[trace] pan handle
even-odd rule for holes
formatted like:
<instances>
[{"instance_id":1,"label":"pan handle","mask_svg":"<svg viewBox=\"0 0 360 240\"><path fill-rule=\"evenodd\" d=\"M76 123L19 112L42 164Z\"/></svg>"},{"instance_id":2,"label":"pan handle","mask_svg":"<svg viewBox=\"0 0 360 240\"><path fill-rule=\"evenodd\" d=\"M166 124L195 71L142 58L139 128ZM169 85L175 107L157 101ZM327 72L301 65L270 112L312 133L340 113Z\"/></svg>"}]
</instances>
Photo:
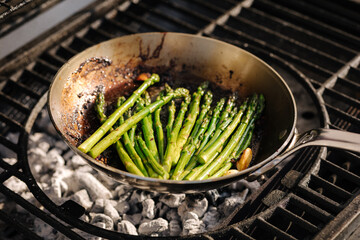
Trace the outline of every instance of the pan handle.
<instances>
[{"instance_id":1,"label":"pan handle","mask_svg":"<svg viewBox=\"0 0 360 240\"><path fill-rule=\"evenodd\" d=\"M360 153L360 134L338 130L320 128L316 129L310 130L302 134L297 134L293 137L295 138L294 143L287 150L276 157L268 163L258 169L250 174L247 178L250 182L254 180L276 166L286 158L295 152L302 148L312 146L332 147Z\"/></svg>"}]
</instances>

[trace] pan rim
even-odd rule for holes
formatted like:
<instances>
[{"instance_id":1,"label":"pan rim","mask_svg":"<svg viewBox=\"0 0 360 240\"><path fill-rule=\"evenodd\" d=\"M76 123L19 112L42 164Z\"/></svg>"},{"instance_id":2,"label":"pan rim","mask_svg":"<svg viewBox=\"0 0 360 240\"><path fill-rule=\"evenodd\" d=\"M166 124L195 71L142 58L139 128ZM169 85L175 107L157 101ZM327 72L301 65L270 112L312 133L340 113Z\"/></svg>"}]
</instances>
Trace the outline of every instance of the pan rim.
<instances>
[{"instance_id":1,"label":"pan rim","mask_svg":"<svg viewBox=\"0 0 360 240\"><path fill-rule=\"evenodd\" d=\"M49 113L50 119L56 130L61 137L72 150L90 163L90 165L103 172L108 174L109 171L114 174L123 175L122 179L132 178L132 182L126 181L130 184L133 182L156 182L156 184L162 183L169 186L174 185L200 185L211 183L224 181L232 179L234 181L238 179L242 176L258 169L272 160L282 152L290 143L294 136L297 119L297 111L295 99L288 85L279 73L263 60L251 53L239 47L229 43L208 37L184 33L168 32L150 32L146 33L131 34L107 40L92 46L71 57L65 64L61 66L53 78L53 80L49 88L47 102L47 106ZM227 45L241 51L245 54L258 61L273 73L280 81L291 99L291 103L293 111L293 121L290 132L285 134L289 134L278 149L269 156L260 162L242 171L226 176L211 179L190 181L184 180L167 180L148 177L144 177L137 175L128 172L102 163L94 159L88 155L80 151L77 147L70 143L62 132L58 127L53 114L51 107L53 105L52 97L54 90L54 84L66 67L68 67L73 62L91 49L97 48L100 45L108 44L111 42L115 42L119 39L132 38L139 36L161 35L162 36L167 34L176 35L180 37L185 37L205 39L208 41L213 41L223 45Z\"/></svg>"}]
</instances>

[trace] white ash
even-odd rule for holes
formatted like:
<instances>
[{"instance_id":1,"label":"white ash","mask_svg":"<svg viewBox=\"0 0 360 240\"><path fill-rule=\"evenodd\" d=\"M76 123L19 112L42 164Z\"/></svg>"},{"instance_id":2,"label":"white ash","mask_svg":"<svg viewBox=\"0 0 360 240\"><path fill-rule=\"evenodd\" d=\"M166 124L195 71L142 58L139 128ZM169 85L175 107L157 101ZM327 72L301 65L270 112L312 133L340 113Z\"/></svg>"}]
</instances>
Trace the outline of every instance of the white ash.
<instances>
[{"instance_id":1,"label":"white ash","mask_svg":"<svg viewBox=\"0 0 360 240\"><path fill-rule=\"evenodd\" d=\"M227 187L198 194L164 194L139 190L131 186L114 181L107 176L92 169L82 158L71 151L62 140L45 133L35 133L30 136L28 155L30 168L38 183L51 200L58 204L70 199L78 203L86 209L85 214L80 217L81 220L106 229L132 235L144 235L158 237L177 236L201 233L215 229L235 208L243 203L250 192L256 191L260 186L258 182L249 182L242 180ZM11 178L4 183L21 194L28 197L29 201L33 201L25 184L18 180ZM46 240L52 235L45 235L48 231L48 227L36 221L36 227ZM96 237L76 230L88 239L100 239ZM52 134L52 128L44 125L43 129ZM10 136L14 139L18 136Z\"/></svg>"},{"instance_id":2,"label":"white ash","mask_svg":"<svg viewBox=\"0 0 360 240\"><path fill-rule=\"evenodd\" d=\"M154 219L155 215L155 203L153 199L147 199L142 202L142 216L149 219Z\"/></svg>"},{"instance_id":3,"label":"white ash","mask_svg":"<svg viewBox=\"0 0 360 240\"><path fill-rule=\"evenodd\" d=\"M120 223L119 221L117 226L118 232L119 232L132 235L138 235L136 227L130 222L126 220L122 220Z\"/></svg>"},{"instance_id":4,"label":"white ash","mask_svg":"<svg viewBox=\"0 0 360 240\"><path fill-rule=\"evenodd\" d=\"M138 229L139 234L148 235L150 235L154 233L161 233L167 230L168 228L168 221L162 218L160 218L147 222L145 222L140 225Z\"/></svg>"}]
</instances>

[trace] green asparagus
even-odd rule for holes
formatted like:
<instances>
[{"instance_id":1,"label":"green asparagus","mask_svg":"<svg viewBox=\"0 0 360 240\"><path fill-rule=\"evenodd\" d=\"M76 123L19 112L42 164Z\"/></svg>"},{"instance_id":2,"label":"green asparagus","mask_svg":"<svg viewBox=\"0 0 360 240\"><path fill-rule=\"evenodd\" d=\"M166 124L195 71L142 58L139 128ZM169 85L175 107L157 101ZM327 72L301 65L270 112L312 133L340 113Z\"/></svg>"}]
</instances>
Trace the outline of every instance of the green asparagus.
<instances>
[{"instance_id":1,"label":"green asparagus","mask_svg":"<svg viewBox=\"0 0 360 240\"><path fill-rule=\"evenodd\" d=\"M151 166L155 172L159 174L163 179L167 179L169 178L169 174L168 174L160 163L157 162L147 147L145 141L139 136L137 136L136 139L147 161Z\"/></svg>"},{"instance_id":2,"label":"green asparagus","mask_svg":"<svg viewBox=\"0 0 360 240\"><path fill-rule=\"evenodd\" d=\"M176 147L174 153L173 152L172 166L176 165L179 159L181 151L187 141L194 126L198 115L200 110L200 103L201 99L205 92L205 90L208 86L208 82L203 83L200 87L199 85L197 92L193 94L193 100L190 106L187 117L185 120L180 132L179 133L176 143Z\"/></svg>"},{"instance_id":3,"label":"green asparagus","mask_svg":"<svg viewBox=\"0 0 360 240\"><path fill-rule=\"evenodd\" d=\"M223 162L227 160L239 142L246 128L246 127L253 116L255 112L257 103L258 103L258 99L257 95L254 95L249 105L245 116L241 121L235 132L226 146L221 152L217 158L211 162L211 164L198 175L197 180L202 180L207 178L214 174L219 168L223 163Z\"/></svg>"},{"instance_id":4,"label":"green asparagus","mask_svg":"<svg viewBox=\"0 0 360 240\"><path fill-rule=\"evenodd\" d=\"M221 111L222 110L225 103L225 98L222 98L217 104L213 112L213 114L207 130L204 136L204 138L198 149L198 152L195 154L198 154L200 150L202 150L205 146L209 140L211 136L216 129L217 122L219 118Z\"/></svg>"},{"instance_id":5,"label":"green asparagus","mask_svg":"<svg viewBox=\"0 0 360 240\"><path fill-rule=\"evenodd\" d=\"M117 141L121 136L133 126L144 118L144 117L153 112L158 108L164 105L174 98L188 96L189 92L187 89L182 88L178 88L173 92L169 93L165 96L160 99L162 100L157 101L146 107L139 112L135 114L124 122L123 124L110 133L93 147L89 152L89 155L94 158L95 158L111 145ZM129 99L122 105L122 106L127 103Z\"/></svg>"},{"instance_id":6,"label":"green asparagus","mask_svg":"<svg viewBox=\"0 0 360 240\"><path fill-rule=\"evenodd\" d=\"M119 118L122 115L131 107L135 104L137 98L150 86L160 81L160 77L156 74L152 74L150 78L149 78L136 90L133 93L122 106L114 111L102 125L100 128L99 128L87 139L78 147L79 150L85 153L89 152L92 147L97 144L102 137L107 133ZM113 142L109 144L109 146L115 142L114 140Z\"/></svg>"},{"instance_id":7,"label":"green asparagus","mask_svg":"<svg viewBox=\"0 0 360 240\"><path fill-rule=\"evenodd\" d=\"M160 118L161 108L158 108L154 113L154 124L157 146L158 151L159 155L160 162L162 163L164 158L164 135L162 123ZM158 95L157 100L160 100L163 95L163 92L161 92L159 96Z\"/></svg>"},{"instance_id":8,"label":"green asparagus","mask_svg":"<svg viewBox=\"0 0 360 240\"><path fill-rule=\"evenodd\" d=\"M128 172L141 176L145 176L144 175L134 163L125 150L123 146L120 141L118 141L114 144L120 159ZM106 121L107 117L104 112L105 110L105 102L104 93L100 92L97 96L95 104L95 110L99 119L102 123ZM120 97L117 103L121 102L122 103L125 99L124 97Z\"/></svg>"},{"instance_id":9,"label":"green asparagus","mask_svg":"<svg viewBox=\"0 0 360 240\"><path fill-rule=\"evenodd\" d=\"M171 133L170 140L167 145L166 149L165 154L163 165L166 171L170 172L172 164L173 154L175 150L178 136L185 114L188 108L189 102L190 104L191 99L190 95L187 95L184 99L181 105L180 109L173 125L173 127Z\"/></svg>"}]
</instances>

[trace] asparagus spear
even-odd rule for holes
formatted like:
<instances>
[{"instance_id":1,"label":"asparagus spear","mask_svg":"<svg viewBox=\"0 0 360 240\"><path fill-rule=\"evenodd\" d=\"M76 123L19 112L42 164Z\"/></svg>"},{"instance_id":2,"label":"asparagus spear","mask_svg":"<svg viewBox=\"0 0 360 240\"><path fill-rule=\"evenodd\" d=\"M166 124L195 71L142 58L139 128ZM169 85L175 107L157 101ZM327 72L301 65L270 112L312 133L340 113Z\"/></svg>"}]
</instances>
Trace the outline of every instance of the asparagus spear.
<instances>
[{"instance_id":1,"label":"asparagus spear","mask_svg":"<svg viewBox=\"0 0 360 240\"><path fill-rule=\"evenodd\" d=\"M200 145L197 150L195 154L190 160L185 169L183 173L180 175L179 180L183 179L194 169L197 164L197 159L196 155L203 149L208 142L211 136L214 132L216 130L216 126L222 109L223 109L225 102L225 98L223 98L218 101L216 106L214 109L213 114L211 119L207 130L202 140Z\"/></svg>"},{"instance_id":2,"label":"asparagus spear","mask_svg":"<svg viewBox=\"0 0 360 240\"><path fill-rule=\"evenodd\" d=\"M209 140L211 136L216 129L217 120L218 120L222 109L225 103L225 98L222 98L217 104L213 112L212 118L209 124L208 130L207 130L201 143L196 154L198 154L200 150L202 150Z\"/></svg>"},{"instance_id":3,"label":"asparagus spear","mask_svg":"<svg viewBox=\"0 0 360 240\"><path fill-rule=\"evenodd\" d=\"M227 103L225 108L221 114L219 121L217 124L217 128L218 127L227 119L228 119L229 114L231 113L232 109L235 104L235 99L236 101L237 96L234 92L228 99Z\"/></svg>"},{"instance_id":4,"label":"asparagus spear","mask_svg":"<svg viewBox=\"0 0 360 240\"><path fill-rule=\"evenodd\" d=\"M114 111L102 125L102 126L98 129L86 140L78 147L79 150L85 153L89 152L92 147L99 142L100 139L108 132L118 119L121 115L123 115L125 111L134 105L136 100L147 88L155 83L160 81L160 77L156 74L152 74L151 77L144 81L144 83L136 90L133 93L122 106ZM113 142L109 144L109 146L115 142L114 140ZM99 155L102 151L98 154Z\"/></svg>"},{"instance_id":5,"label":"asparagus spear","mask_svg":"<svg viewBox=\"0 0 360 240\"><path fill-rule=\"evenodd\" d=\"M167 144L169 144L170 143L171 133L173 126L173 122L174 124L176 109L175 102L176 101L172 100L168 108L169 113L168 120L166 127L167 140Z\"/></svg>"},{"instance_id":6,"label":"asparagus spear","mask_svg":"<svg viewBox=\"0 0 360 240\"><path fill-rule=\"evenodd\" d=\"M127 171L134 174L141 176L145 176L144 175L134 163L127 153L124 147L120 141L116 141L115 146L120 159L124 165Z\"/></svg>"},{"instance_id":7,"label":"asparagus spear","mask_svg":"<svg viewBox=\"0 0 360 240\"><path fill-rule=\"evenodd\" d=\"M202 164L192 169L188 175L186 175L185 180L193 180L197 179L198 175L203 172L203 170L207 168L215 158L219 155L219 152L215 152L217 153L207 162L208 163Z\"/></svg>"},{"instance_id":8,"label":"asparagus spear","mask_svg":"<svg viewBox=\"0 0 360 240\"><path fill-rule=\"evenodd\" d=\"M102 89L96 97L95 104L94 108L96 112L101 124L102 124L106 121L107 117L104 113L105 105L105 99L103 89Z\"/></svg>"},{"instance_id":9,"label":"asparagus spear","mask_svg":"<svg viewBox=\"0 0 360 240\"><path fill-rule=\"evenodd\" d=\"M154 113L154 126L156 134L156 138L159 156L160 161L162 164L164 157L164 135L163 128L160 117L161 109L162 108L158 108ZM157 100L160 100L164 93L162 91L159 96L158 95Z\"/></svg>"},{"instance_id":10,"label":"asparagus spear","mask_svg":"<svg viewBox=\"0 0 360 240\"><path fill-rule=\"evenodd\" d=\"M181 153L181 156L177 164L171 179L176 180L181 180L180 177L186 165L189 161L190 159L193 155L200 140L200 139L203 135L209 123L209 117L206 117L203 121L201 125L197 135L193 137L190 136L190 139L189 144L187 144L184 148Z\"/></svg>"},{"instance_id":11,"label":"asparagus spear","mask_svg":"<svg viewBox=\"0 0 360 240\"><path fill-rule=\"evenodd\" d=\"M136 140L138 143L147 161L151 166L155 172L159 174L162 178L167 179L169 178L169 175L165 170L155 159L148 148L147 147L145 142L140 136L136 136Z\"/></svg>"},{"instance_id":12,"label":"asparagus spear","mask_svg":"<svg viewBox=\"0 0 360 240\"><path fill-rule=\"evenodd\" d=\"M160 162L157 148L155 140L154 132L151 117L151 115L148 115L141 120L141 127L142 129L145 142L150 152L158 162ZM138 109L140 110L144 108L145 106L144 107L145 102L148 102L149 104L148 100L145 100L145 101L141 98L139 98L138 101Z\"/></svg>"},{"instance_id":13,"label":"asparagus spear","mask_svg":"<svg viewBox=\"0 0 360 240\"><path fill-rule=\"evenodd\" d=\"M239 111L235 116L233 120L226 130L222 132L222 133L215 142L211 143L213 144L203 151L200 152L198 156L198 161L203 164L205 163L213 157L217 151L221 148L224 143L234 131L239 123L242 117L247 105L247 101L245 101L241 106ZM252 106L255 105L256 107L257 99L257 95L253 95L250 105Z\"/></svg>"},{"instance_id":14,"label":"asparagus spear","mask_svg":"<svg viewBox=\"0 0 360 240\"><path fill-rule=\"evenodd\" d=\"M181 128L184 117L191 99L190 95L187 95L184 99L181 105L180 109L173 125L173 127L171 133L170 140L167 144L163 165L166 171L170 172L172 164L172 158L176 147L176 143L180 129Z\"/></svg>"},{"instance_id":15,"label":"asparagus spear","mask_svg":"<svg viewBox=\"0 0 360 240\"><path fill-rule=\"evenodd\" d=\"M210 178L215 178L223 176L232 166L232 164L230 160L229 160L225 162L218 171L213 174Z\"/></svg>"},{"instance_id":16,"label":"asparagus spear","mask_svg":"<svg viewBox=\"0 0 360 240\"><path fill-rule=\"evenodd\" d=\"M110 133L93 147L89 152L89 155L94 158L101 154L102 152L115 142L127 131L133 126L144 118L144 117L153 112L158 108L168 103L171 99L186 96L188 96L189 92L187 89L182 88L177 88L174 92L166 93L168 94L160 99L162 100L157 101L146 107L139 112L135 114L124 122L123 124ZM129 99L122 105L122 106L127 103Z\"/></svg>"},{"instance_id":17,"label":"asparagus spear","mask_svg":"<svg viewBox=\"0 0 360 240\"><path fill-rule=\"evenodd\" d=\"M129 139L131 144L134 146L134 139L137 126L137 124L135 124L128 132ZM127 114L127 118L130 118L132 115L132 111L129 109L126 114Z\"/></svg>"},{"instance_id":18,"label":"asparagus spear","mask_svg":"<svg viewBox=\"0 0 360 240\"><path fill-rule=\"evenodd\" d=\"M134 147L134 144L130 139L128 132L125 132L122 137L123 145L124 145L128 155L133 160L135 164L138 168L143 174L143 175L148 177L149 175L143 164L141 157L138 155ZM123 102L121 98L122 97L120 97L117 102L117 107L121 106L122 102ZM124 123L124 118L125 117L121 116L118 121L120 124L120 125Z\"/></svg>"},{"instance_id":19,"label":"asparagus spear","mask_svg":"<svg viewBox=\"0 0 360 240\"><path fill-rule=\"evenodd\" d=\"M149 176L153 178L158 178L159 176L160 175L156 173L148 162L138 143L136 140L134 144L134 150L135 148L136 152L140 157L143 161L143 163L147 171Z\"/></svg>"},{"instance_id":20,"label":"asparagus spear","mask_svg":"<svg viewBox=\"0 0 360 240\"><path fill-rule=\"evenodd\" d=\"M123 145L122 145L120 141L118 141L114 144L120 159L128 172L141 176L145 176L144 175L134 163L125 150ZM97 96L95 103L95 110L99 119L102 123L106 121L107 117L104 112L105 102L104 93L100 92ZM120 97L118 101L118 103L122 103L125 99L124 97Z\"/></svg>"},{"instance_id":21,"label":"asparagus spear","mask_svg":"<svg viewBox=\"0 0 360 240\"><path fill-rule=\"evenodd\" d=\"M209 164L210 165L198 175L197 180L202 180L207 178L214 174L219 168L223 163L223 162L227 160L239 142L246 128L246 127L253 116L255 112L257 103L257 99L258 99L256 95L254 95L249 105L247 112L245 116L241 121L240 125L238 126L236 131L226 146L221 152L218 157Z\"/></svg>"},{"instance_id":22,"label":"asparagus spear","mask_svg":"<svg viewBox=\"0 0 360 240\"><path fill-rule=\"evenodd\" d=\"M190 106L188 114L186 119L185 120L177 139L176 144L175 152L173 154L172 165L176 165L179 159L181 151L187 141L194 126L196 121L197 116L199 115L200 105L200 101L205 92L205 90L208 86L209 82L206 82L199 86L197 92L193 94L193 100Z\"/></svg>"},{"instance_id":23,"label":"asparagus spear","mask_svg":"<svg viewBox=\"0 0 360 240\"><path fill-rule=\"evenodd\" d=\"M204 99L201 107L201 111L193 129L191 133L190 138L194 138L196 134L197 134L199 129L211 106L212 101L213 99L213 95L211 91L207 91L204 96Z\"/></svg>"},{"instance_id":24,"label":"asparagus spear","mask_svg":"<svg viewBox=\"0 0 360 240\"><path fill-rule=\"evenodd\" d=\"M231 112L229 115L227 115L226 119L222 120L222 123L220 124L218 124L218 126L213 135L212 136L211 140L205 145L204 150L205 150L215 142L221 134L228 126L232 121L234 116L236 115L237 111L237 107L235 107ZM221 121L220 119L219 122Z\"/></svg>"},{"instance_id":25,"label":"asparagus spear","mask_svg":"<svg viewBox=\"0 0 360 240\"><path fill-rule=\"evenodd\" d=\"M261 93L259 96L257 108L254 116L251 120L246 128L244 133L245 139L241 139L238 145L235 149L232 155L233 160L234 159L238 159L240 156L243 150L245 150L249 145L252 138L253 132L253 128L254 130L256 120L259 118L262 113L265 106L265 99L263 95Z\"/></svg>"}]
</instances>

